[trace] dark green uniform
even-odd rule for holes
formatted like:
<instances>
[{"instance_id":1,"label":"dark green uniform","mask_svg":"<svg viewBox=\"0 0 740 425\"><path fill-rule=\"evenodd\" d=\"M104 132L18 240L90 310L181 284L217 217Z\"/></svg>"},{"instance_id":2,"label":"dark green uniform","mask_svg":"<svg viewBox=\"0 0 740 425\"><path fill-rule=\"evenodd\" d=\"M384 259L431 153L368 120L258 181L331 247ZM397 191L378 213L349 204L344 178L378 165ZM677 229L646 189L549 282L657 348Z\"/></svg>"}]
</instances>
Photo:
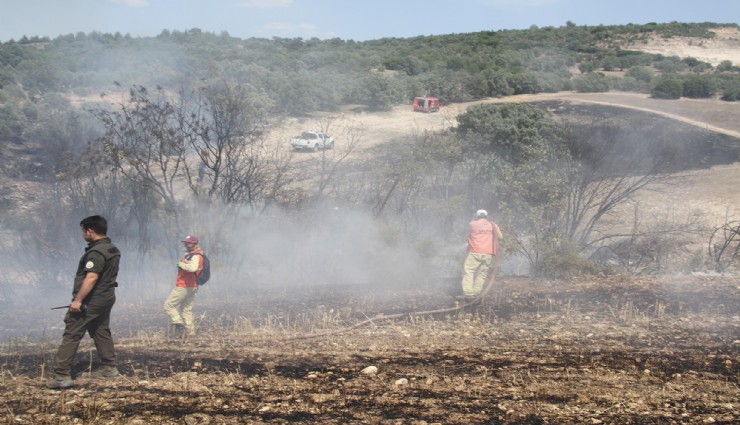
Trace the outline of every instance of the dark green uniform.
<instances>
[{"instance_id":1,"label":"dark green uniform","mask_svg":"<svg viewBox=\"0 0 740 425\"><path fill-rule=\"evenodd\" d=\"M98 281L82 303L87 307L80 313L68 312L65 318L65 328L62 342L55 357L54 372L59 376L71 376L71 367L81 339L87 331L94 341L99 359L102 366L116 366L114 346L109 325L111 310L115 302L115 289L121 253L118 248L114 246L109 238L105 237L89 243L79 263L74 282L73 299L80 289L87 272L93 272L98 273Z\"/></svg>"}]
</instances>

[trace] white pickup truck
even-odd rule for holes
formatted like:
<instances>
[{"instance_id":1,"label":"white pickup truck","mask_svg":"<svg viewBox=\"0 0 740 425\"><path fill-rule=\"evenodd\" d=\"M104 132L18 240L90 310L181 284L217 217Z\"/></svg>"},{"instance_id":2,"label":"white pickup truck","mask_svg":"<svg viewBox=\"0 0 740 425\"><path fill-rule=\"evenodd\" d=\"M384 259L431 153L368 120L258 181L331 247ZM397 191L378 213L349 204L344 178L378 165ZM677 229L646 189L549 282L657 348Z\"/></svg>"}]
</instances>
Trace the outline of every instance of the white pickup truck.
<instances>
[{"instance_id":1,"label":"white pickup truck","mask_svg":"<svg viewBox=\"0 0 740 425\"><path fill-rule=\"evenodd\" d=\"M304 131L301 135L293 137L290 142L293 149L298 150L309 150L315 152L321 149L330 149L334 147L334 139L329 135L322 132L314 131Z\"/></svg>"}]
</instances>

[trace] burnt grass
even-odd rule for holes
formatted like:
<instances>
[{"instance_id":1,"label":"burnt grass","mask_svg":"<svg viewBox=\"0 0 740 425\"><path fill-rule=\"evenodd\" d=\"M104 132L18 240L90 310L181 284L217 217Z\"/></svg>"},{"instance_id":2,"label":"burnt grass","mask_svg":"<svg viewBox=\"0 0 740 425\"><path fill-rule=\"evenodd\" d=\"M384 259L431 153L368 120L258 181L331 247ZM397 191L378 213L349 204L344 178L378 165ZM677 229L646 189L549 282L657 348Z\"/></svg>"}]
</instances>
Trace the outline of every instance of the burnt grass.
<instances>
[{"instance_id":1,"label":"burnt grass","mask_svg":"<svg viewBox=\"0 0 740 425\"><path fill-rule=\"evenodd\" d=\"M414 311L456 306L445 286L367 290L349 287L317 287L267 291L253 290L241 301L203 297L195 306L199 319L197 335L183 338L168 334L158 307L116 306L113 320L121 378L95 379L88 375L95 350L88 337L83 341L75 368L76 387L64 391L44 388L58 338L12 338L3 342L0 355L2 404L0 423L203 424L257 423L392 424L674 424L739 423L740 278L724 276L586 277L567 281L502 276L484 304L433 315L409 315L386 321L378 313ZM24 312L5 311L2 320L25 321ZM368 375L361 372L368 366L377 366L378 374ZM374 316L366 326L346 328Z\"/></svg>"},{"instance_id":2,"label":"burnt grass","mask_svg":"<svg viewBox=\"0 0 740 425\"><path fill-rule=\"evenodd\" d=\"M566 137L571 140L571 151L583 160L592 160L594 165L618 173L626 171L640 173L657 171L676 172L708 168L715 165L732 164L740 159L740 139L661 116L657 114L618 106L583 104L559 100L533 102L535 105L568 124L571 130Z\"/></svg>"}]
</instances>

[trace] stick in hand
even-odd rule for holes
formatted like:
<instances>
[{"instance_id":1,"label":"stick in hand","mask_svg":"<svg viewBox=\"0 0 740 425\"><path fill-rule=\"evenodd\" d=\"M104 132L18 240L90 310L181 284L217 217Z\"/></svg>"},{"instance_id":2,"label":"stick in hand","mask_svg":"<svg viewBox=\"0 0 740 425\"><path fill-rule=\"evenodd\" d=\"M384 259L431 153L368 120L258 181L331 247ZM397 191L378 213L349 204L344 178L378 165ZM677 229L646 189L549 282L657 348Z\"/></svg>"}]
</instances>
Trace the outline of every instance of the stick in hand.
<instances>
[{"instance_id":1,"label":"stick in hand","mask_svg":"<svg viewBox=\"0 0 740 425\"><path fill-rule=\"evenodd\" d=\"M69 307L69 305L67 305L63 306L55 307L51 308L51 310L64 309L68 309ZM86 310L87 306L83 304L80 309L82 311Z\"/></svg>"}]
</instances>

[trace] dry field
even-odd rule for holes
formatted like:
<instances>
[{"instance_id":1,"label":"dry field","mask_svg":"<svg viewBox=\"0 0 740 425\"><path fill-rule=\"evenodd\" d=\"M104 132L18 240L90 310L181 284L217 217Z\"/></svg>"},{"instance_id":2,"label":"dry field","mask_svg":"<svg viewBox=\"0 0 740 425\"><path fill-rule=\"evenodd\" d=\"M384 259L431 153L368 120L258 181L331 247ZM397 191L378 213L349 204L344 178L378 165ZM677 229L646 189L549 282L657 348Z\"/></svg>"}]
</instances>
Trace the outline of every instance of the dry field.
<instances>
[{"instance_id":1,"label":"dry field","mask_svg":"<svg viewBox=\"0 0 740 425\"><path fill-rule=\"evenodd\" d=\"M557 281L510 277L500 279L484 304L435 315L407 315L391 321L376 317L377 312L400 313L456 306L444 282L421 289L340 287L293 288L245 293L243 298L198 303L200 318L198 334L186 340L167 337L158 307L123 305L113 310L121 377L99 381L87 376L94 349L85 339L78 358L76 388L62 391L45 389L44 383L59 330L38 341L18 337L3 341L0 359L1 423L200 424L282 423L367 424L732 424L740 422L740 278L713 276L660 276L656 277L618 277ZM27 311L2 311L3 323L35 323ZM348 330L346 326L374 317L366 326ZM376 366L377 374L362 373L368 366Z\"/></svg>"}]
</instances>

